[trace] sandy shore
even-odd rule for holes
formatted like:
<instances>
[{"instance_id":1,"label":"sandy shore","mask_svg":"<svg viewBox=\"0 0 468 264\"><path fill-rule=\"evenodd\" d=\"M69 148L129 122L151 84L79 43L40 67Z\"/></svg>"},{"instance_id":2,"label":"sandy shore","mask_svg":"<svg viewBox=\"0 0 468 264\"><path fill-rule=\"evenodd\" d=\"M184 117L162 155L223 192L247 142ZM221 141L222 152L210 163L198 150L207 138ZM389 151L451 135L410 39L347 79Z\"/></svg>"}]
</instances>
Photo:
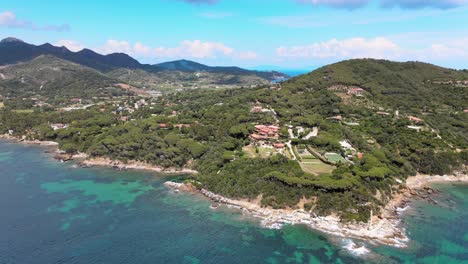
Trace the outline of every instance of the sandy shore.
<instances>
[{"instance_id":1,"label":"sandy shore","mask_svg":"<svg viewBox=\"0 0 468 264\"><path fill-rule=\"evenodd\" d=\"M144 162L136 161L129 161L125 163L107 158L98 157L100 158L87 158L83 160L80 164L91 166L100 166L111 167L119 169L126 169L143 170L154 171L159 173L176 174L195 174L199 172L191 169L185 168L180 169L176 168L164 168L159 166L155 166Z\"/></svg>"},{"instance_id":2,"label":"sandy shore","mask_svg":"<svg viewBox=\"0 0 468 264\"><path fill-rule=\"evenodd\" d=\"M419 174L413 177L409 177L406 182L406 186L411 189L416 189L425 187L433 183L446 183L451 182L468 183L468 174L460 173L456 173L455 175L433 176L423 175Z\"/></svg>"},{"instance_id":3,"label":"sandy shore","mask_svg":"<svg viewBox=\"0 0 468 264\"><path fill-rule=\"evenodd\" d=\"M19 139L6 134L2 134L1 136L0 134L0 139L4 139L6 140L13 141L16 143L29 144L45 146L56 146L60 145L56 142L52 141L45 141L33 140L29 140Z\"/></svg>"},{"instance_id":4,"label":"sandy shore","mask_svg":"<svg viewBox=\"0 0 468 264\"><path fill-rule=\"evenodd\" d=\"M385 207L379 216L374 216L369 223L353 223L347 224L341 223L339 218L334 215L323 217L302 210L261 208L259 201L235 200L224 197L203 189L199 192L214 201L220 203L236 207L240 209L244 212L261 219L261 223L264 227L271 228L280 228L285 224L302 224L314 229L327 233L342 237L362 239L375 244L381 244L399 247L405 247L409 239L406 234L405 230L401 225L398 215L401 208L417 194L416 189L427 187L428 184L438 182L461 182L468 183L468 176L464 174L449 176L436 176L420 175L409 178L403 191L395 195ZM166 182L165 185L182 191L199 191L191 186L181 183Z\"/></svg>"}]
</instances>

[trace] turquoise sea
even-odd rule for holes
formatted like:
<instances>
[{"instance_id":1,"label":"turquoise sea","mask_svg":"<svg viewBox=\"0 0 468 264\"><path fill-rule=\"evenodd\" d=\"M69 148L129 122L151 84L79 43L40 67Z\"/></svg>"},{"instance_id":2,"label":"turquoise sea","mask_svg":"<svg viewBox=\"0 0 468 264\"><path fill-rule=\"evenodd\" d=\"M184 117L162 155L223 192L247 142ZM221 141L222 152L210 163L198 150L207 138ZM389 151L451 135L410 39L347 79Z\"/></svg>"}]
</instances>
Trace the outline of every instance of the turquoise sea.
<instances>
[{"instance_id":1,"label":"turquoise sea","mask_svg":"<svg viewBox=\"0 0 468 264\"><path fill-rule=\"evenodd\" d=\"M354 263L468 263L468 185L440 185L434 186L442 193L434 198L438 205L416 200L404 214L404 225L412 240L408 248L400 249L390 247L369 245L361 241L353 241L328 235L299 226L287 226L279 230L263 229L257 220L243 215L237 210L226 208L210 209L210 202L200 196L175 192L163 186L164 182L175 177L154 174L150 172L120 171L100 168L80 169L70 163L57 163L42 147L13 144L1 141L0 149L0 263L47 263L113 263ZM367 254L358 257L345 248L351 243L363 244L371 251Z\"/></svg>"}]
</instances>

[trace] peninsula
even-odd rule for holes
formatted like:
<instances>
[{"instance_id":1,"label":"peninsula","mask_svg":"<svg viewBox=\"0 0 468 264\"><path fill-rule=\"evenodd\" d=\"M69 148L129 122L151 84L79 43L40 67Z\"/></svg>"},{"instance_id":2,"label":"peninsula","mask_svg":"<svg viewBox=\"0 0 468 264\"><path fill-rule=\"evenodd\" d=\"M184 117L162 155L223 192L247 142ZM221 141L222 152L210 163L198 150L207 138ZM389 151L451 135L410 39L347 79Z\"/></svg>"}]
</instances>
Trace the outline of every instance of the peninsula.
<instances>
[{"instance_id":1,"label":"peninsula","mask_svg":"<svg viewBox=\"0 0 468 264\"><path fill-rule=\"evenodd\" d=\"M78 154L87 159L83 163L139 169L149 168L155 171L190 174L185 185L173 184L178 188L196 189L215 201L238 206L262 218L265 226L278 226L285 223L301 223L326 232L365 239L401 247L407 238L394 212L427 181L449 180L466 181L468 118L466 100L468 93L468 71L443 68L420 62L393 62L384 60L362 59L343 61L279 83L247 85L241 82L229 87L158 90L114 75L124 71L117 65L101 69L102 57L96 56L94 63L80 61L87 53L73 53L73 59L59 58L52 54L41 54L28 60L0 68L0 134L27 141L55 141L63 154L72 156ZM22 42L9 40L0 42L0 49L13 46L19 50L26 45ZM268 74L223 69L233 74L263 78ZM202 74L212 74L214 70L203 67ZM458 178L433 176L458 174ZM188 65L174 62L166 65ZM423 192L433 192L423 188Z\"/></svg>"}]
</instances>

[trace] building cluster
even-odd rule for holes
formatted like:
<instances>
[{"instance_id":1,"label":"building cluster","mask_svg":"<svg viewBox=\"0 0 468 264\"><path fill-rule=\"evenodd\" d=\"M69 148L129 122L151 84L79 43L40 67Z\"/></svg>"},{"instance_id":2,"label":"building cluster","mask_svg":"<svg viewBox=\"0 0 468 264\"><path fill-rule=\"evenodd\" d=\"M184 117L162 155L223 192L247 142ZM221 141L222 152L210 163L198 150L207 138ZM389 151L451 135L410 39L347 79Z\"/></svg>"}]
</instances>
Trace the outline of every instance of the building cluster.
<instances>
[{"instance_id":1,"label":"building cluster","mask_svg":"<svg viewBox=\"0 0 468 264\"><path fill-rule=\"evenodd\" d=\"M328 88L328 90L337 92L346 93L349 95L357 96L359 97L364 95L365 91L363 88L356 86L349 86L340 84L336 84Z\"/></svg>"},{"instance_id":2,"label":"building cluster","mask_svg":"<svg viewBox=\"0 0 468 264\"><path fill-rule=\"evenodd\" d=\"M449 80L447 81L433 81L434 84L438 84L451 85L456 84L454 85L468 86L468 80Z\"/></svg>"},{"instance_id":3,"label":"building cluster","mask_svg":"<svg viewBox=\"0 0 468 264\"><path fill-rule=\"evenodd\" d=\"M255 132L250 135L250 138L254 140L266 140L271 139L275 140L279 138L279 131L280 127L272 125L256 125L255 128Z\"/></svg>"},{"instance_id":4,"label":"building cluster","mask_svg":"<svg viewBox=\"0 0 468 264\"><path fill-rule=\"evenodd\" d=\"M149 105L148 104L145 99L141 99L137 101L136 101L134 105L134 109L136 110L142 107L143 106Z\"/></svg>"},{"instance_id":5,"label":"building cluster","mask_svg":"<svg viewBox=\"0 0 468 264\"><path fill-rule=\"evenodd\" d=\"M348 95L359 96L363 96L363 95L365 91L364 89L358 87L355 87L348 89L347 93Z\"/></svg>"},{"instance_id":6,"label":"building cluster","mask_svg":"<svg viewBox=\"0 0 468 264\"><path fill-rule=\"evenodd\" d=\"M67 124L57 123L55 124L50 124L51 127L54 131L60 129L64 129L68 127L69 125Z\"/></svg>"},{"instance_id":7,"label":"building cluster","mask_svg":"<svg viewBox=\"0 0 468 264\"><path fill-rule=\"evenodd\" d=\"M262 106L258 105L254 106L253 106L250 111L252 113L260 113L271 112L271 110L267 108L263 108Z\"/></svg>"}]
</instances>

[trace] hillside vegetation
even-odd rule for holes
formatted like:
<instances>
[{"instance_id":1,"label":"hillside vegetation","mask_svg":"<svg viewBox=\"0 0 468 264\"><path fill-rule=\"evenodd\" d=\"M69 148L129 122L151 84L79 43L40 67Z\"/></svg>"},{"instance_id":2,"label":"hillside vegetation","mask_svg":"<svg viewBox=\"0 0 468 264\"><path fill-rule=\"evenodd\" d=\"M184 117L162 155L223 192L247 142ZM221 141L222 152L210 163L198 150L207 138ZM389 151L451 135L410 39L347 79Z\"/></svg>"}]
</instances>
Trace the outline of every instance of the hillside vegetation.
<instances>
[{"instance_id":1,"label":"hillside vegetation","mask_svg":"<svg viewBox=\"0 0 468 264\"><path fill-rule=\"evenodd\" d=\"M461 81L468 80L467 73L420 63L400 63L376 60L351 60L324 67L309 74L297 77L274 87L244 88L217 90L193 90L162 96L138 107L133 107L141 98L121 97L88 109L68 112L48 111L36 106L30 112L16 111L7 100L0 112L0 133L11 132L14 136L59 142L61 148L69 153L84 152L94 157L108 157L126 162L134 160L165 167L192 168L201 172L190 179L198 186L231 198L261 199L262 205L277 208L297 208L301 206L306 210L319 215L337 214L345 221L367 221L372 211L376 214L407 178L419 173L435 175L451 174L468 166L467 113L463 111L466 106L467 88ZM312 173L304 171L300 164L302 158L317 161L330 154L340 161L327 165L334 170L330 173ZM261 142L253 137L258 125L276 125L278 134ZM294 159L300 147L315 154ZM53 130L47 122L69 124L67 128ZM291 144L292 153L283 145L274 150L273 143ZM350 87L360 87L357 94L350 94ZM308 131L319 131L315 136L307 137ZM245 152L247 146L252 152ZM353 146L346 148L343 143Z\"/></svg>"},{"instance_id":2,"label":"hillside vegetation","mask_svg":"<svg viewBox=\"0 0 468 264\"><path fill-rule=\"evenodd\" d=\"M48 55L41 55L33 60L0 69L0 93L6 96L11 96L40 95L44 95L53 97L58 96L76 96L78 97L85 96L89 97L97 95L117 95L123 93L118 89L111 88L117 81L102 74L90 68L86 67L64 60Z\"/></svg>"}]
</instances>

